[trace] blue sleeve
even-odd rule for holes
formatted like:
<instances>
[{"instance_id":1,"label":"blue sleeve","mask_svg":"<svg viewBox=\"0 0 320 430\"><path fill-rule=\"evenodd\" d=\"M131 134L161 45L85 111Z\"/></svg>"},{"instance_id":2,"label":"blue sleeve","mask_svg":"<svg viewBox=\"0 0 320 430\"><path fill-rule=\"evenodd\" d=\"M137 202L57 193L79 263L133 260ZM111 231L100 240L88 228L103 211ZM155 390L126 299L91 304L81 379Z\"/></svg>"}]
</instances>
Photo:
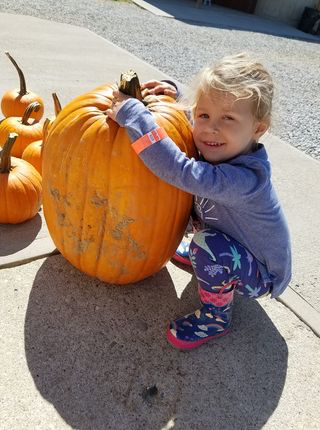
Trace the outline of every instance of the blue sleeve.
<instances>
[{"instance_id":1,"label":"blue sleeve","mask_svg":"<svg viewBox=\"0 0 320 430\"><path fill-rule=\"evenodd\" d=\"M147 167L156 175L163 180L185 191L198 196L212 199L230 206L244 204L244 200L260 190L264 182L254 170L245 166L226 163L215 165L206 162L188 158L168 136L143 150L139 155ZM133 142L154 129L158 127L152 115L141 102L135 99L130 99L120 108L116 119L119 125L126 128L130 138Z\"/></svg>"}]
</instances>

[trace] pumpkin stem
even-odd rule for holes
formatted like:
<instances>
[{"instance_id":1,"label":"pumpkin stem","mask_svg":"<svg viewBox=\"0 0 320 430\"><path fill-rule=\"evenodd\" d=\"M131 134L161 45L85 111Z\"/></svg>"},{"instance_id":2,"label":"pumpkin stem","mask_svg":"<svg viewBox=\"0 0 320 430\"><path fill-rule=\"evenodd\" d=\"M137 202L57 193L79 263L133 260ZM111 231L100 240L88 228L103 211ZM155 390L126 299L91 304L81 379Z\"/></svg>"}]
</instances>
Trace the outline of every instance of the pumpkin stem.
<instances>
[{"instance_id":1,"label":"pumpkin stem","mask_svg":"<svg viewBox=\"0 0 320 430\"><path fill-rule=\"evenodd\" d=\"M47 117L43 125L43 132L42 145L41 144L42 148L44 144L48 134L48 128L50 121Z\"/></svg>"},{"instance_id":2,"label":"pumpkin stem","mask_svg":"<svg viewBox=\"0 0 320 430\"><path fill-rule=\"evenodd\" d=\"M121 74L120 79L119 91L129 96L136 98L141 101L143 100L143 96L142 98L140 83L137 74L131 68L130 70L126 72Z\"/></svg>"},{"instance_id":3,"label":"pumpkin stem","mask_svg":"<svg viewBox=\"0 0 320 430\"><path fill-rule=\"evenodd\" d=\"M19 92L20 96L27 94L26 83L23 72L22 71L16 62L13 58L9 53L10 52L5 52L5 53L16 69L18 73L20 81L20 90Z\"/></svg>"},{"instance_id":4,"label":"pumpkin stem","mask_svg":"<svg viewBox=\"0 0 320 430\"><path fill-rule=\"evenodd\" d=\"M29 104L26 109L24 113L21 121L23 125L29 125L28 122L29 118L33 111L37 112L40 108L40 104L39 103L35 101L35 102Z\"/></svg>"},{"instance_id":5,"label":"pumpkin stem","mask_svg":"<svg viewBox=\"0 0 320 430\"><path fill-rule=\"evenodd\" d=\"M61 104L59 100L59 98L58 98L56 93L52 93L53 100L54 102L55 116L57 116L62 109Z\"/></svg>"},{"instance_id":6,"label":"pumpkin stem","mask_svg":"<svg viewBox=\"0 0 320 430\"><path fill-rule=\"evenodd\" d=\"M16 139L19 135L16 133L10 133L6 142L3 147L2 151L0 153L0 173L9 173L11 169L11 151Z\"/></svg>"}]
</instances>

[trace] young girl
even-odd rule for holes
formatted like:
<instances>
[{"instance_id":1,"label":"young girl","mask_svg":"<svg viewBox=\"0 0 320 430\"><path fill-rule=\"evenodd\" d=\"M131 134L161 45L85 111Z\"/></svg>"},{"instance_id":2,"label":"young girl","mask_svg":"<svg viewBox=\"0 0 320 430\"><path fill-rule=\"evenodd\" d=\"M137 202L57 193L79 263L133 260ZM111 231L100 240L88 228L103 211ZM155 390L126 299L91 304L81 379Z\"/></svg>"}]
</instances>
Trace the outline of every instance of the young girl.
<instances>
[{"instance_id":1,"label":"young girl","mask_svg":"<svg viewBox=\"0 0 320 430\"><path fill-rule=\"evenodd\" d=\"M198 75L191 102L193 121L193 137L200 156L199 161L189 159L155 123L152 115L139 100L125 96L118 91L113 92L116 101L108 113L121 126L126 128L133 143L133 148L152 172L165 181L194 195L194 209L202 228L195 233L190 244L189 256L197 279L201 308L170 323L167 333L168 340L173 346L183 349L190 349L210 340L227 334L230 330L234 292L249 298L256 298L271 294L272 298L278 297L287 286L291 278L291 253L289 233L286 221L271 181L271 171L265 147L258 141L270 126L273 89L272 78L262 65L244 54L224 58L217 64L206 68Z\"/></svg>"}]
</instances>

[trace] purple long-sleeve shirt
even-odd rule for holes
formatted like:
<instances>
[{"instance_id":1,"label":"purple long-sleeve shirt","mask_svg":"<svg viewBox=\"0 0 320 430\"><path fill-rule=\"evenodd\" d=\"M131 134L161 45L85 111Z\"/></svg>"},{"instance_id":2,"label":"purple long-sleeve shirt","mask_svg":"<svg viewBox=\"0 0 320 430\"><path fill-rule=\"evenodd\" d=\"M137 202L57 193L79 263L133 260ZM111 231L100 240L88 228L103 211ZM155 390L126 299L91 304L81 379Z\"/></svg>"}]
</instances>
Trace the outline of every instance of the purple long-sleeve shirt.
<instances>
[{"instance_id":1,"label":"purple long-sleeve shirt","mask_svg":"<svg viewBox=\"0 0 320 430\"><path fill-rule=\"evenodd\" d=\"M156 175L163 180L195 196L194 200L195 210L205 227L211 226L233 237L252 253L258 262L258 266L264 281L273 283L272 298L279 296L289 284L291 277L291 248L288 228L286 220L271 181L271 168L265 148L261 143L256 151L236 157L226 162L214 165L208 162L188 158L175 144L168 136L144 149L139 155L147 167ZM158 127L152 115L142 103L135 99L129 99L121 108L118 113L116 119L119 124L127 129L130 138L133 142L152 130Z\"/></svg>"}]
</instances>

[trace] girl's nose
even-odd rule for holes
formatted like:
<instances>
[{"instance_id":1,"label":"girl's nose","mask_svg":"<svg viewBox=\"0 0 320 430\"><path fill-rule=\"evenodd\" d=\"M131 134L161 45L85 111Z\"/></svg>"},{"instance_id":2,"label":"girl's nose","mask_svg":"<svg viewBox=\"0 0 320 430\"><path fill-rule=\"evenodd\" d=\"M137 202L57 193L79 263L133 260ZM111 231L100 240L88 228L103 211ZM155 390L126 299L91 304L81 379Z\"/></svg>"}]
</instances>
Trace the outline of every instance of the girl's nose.
<instances>
[{"instance_id":1,"label":"girl's nose","mask_svg":"<svg viewBox=\"0 0 320 430\"><path fill-rule=\"evenodd\" d=\"M212 120L207 124L208 126L208 131L209 131L213 133L217 133L219 130L219 126L218 121L214 120Z\"/></svg>"}]
</instances>

